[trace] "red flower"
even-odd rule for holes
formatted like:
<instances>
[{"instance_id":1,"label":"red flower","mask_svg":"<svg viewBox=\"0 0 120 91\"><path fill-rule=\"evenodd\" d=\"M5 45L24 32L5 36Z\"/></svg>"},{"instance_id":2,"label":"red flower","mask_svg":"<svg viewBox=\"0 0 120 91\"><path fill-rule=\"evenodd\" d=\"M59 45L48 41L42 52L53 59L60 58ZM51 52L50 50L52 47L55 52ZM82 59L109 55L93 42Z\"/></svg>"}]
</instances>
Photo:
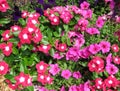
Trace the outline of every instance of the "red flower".
<instances>
[{"instance_id":1,"label":"red flower","mask_svg":"<svg viewBox=\"0 0 120 91\"><path fill-rule=\"evenodd\" d=\"M46 75L45 77L46 83L51 84L52 84L53 80L54 79L49 76L51 75Z\"/></svg>"},{"instance_id":2,"label":"red flower","mask_svg":"<svg viewBox=\"0 0 120 91\"><path fill-rule=\"evenodd\" d=\"M18 36L20 40L21 44L26 44L24 43L30 44L31 42L31 37L32 37L29 33L28 31L24 30L20 32Z\"/></svg>"},{"instance_id":3,"label":"red flower","mask_svg":"<svg viewBox=\"0 0 120 91\"><path fill-rule=\"evenodd\" d=\"M65 43L61 43L60 45L59 43L59 51L64 52L66 50L67 46Z\"/></svg>"},{"instance_id":4,"label":"red flower","mask_svg":"<svg viewBox=\"0 0 120 91\"><path fill-rule=\"evenodd\" d=\"M30 23L27 23L27 26L22 30L28 32L29 34L33 34L37 29L37 28L34 24Z\"/></svg>"},{"instance_id":5,"label":"red flower","mask_svg":"<svg viewBox=\"0 0 120 91\"><path fill-rule=\"evenodd\" d=\"M28 18L27 23L35 24L39 24L39 23L38 19L34 18Z\"/></svg>"},{"instance_id":6,"label":"red flower","mask_svg":"<svg viewBox=\"0 0 120 91\"><path fill-rule=\"evenodd\" d=\"M14 32L19 31L23 30L22 29L20 26L16 25L12 26L11 25L11 30Z\"/></svg>"},{"instance_id":7,"label":"red flower","mask_svg":"<svg viewBox=\"0 0 120 91\"><path fill-rule=\"evenodd\" d=\"M10 8L6 0L0 0L0 11L2 12L6 12L8 8L9 9Z\"/></svg>"},{"instance_id":8,"label":"red flower","mask_svg":"<svg viewBox=\"0 0 120 91\"><path fill-rule=\"evenodd\" d=\"M119 48L117 44L113 44L111 47L113 52L118 52L119 50Z\"/></svg>"},{"instance_id":9,"label":"red flower","mask_svg":"<svg viewBox=\"0 0 120 91\"><path fill-rule=\"evenodd\" d=\"M40 51L47 54L51 47L49 43L48 45L41 45L37 48L39 48L39 52Z\"/></svg>"},{"instance_id":10,"label":"red flower","mask_svg":"<svg viewBox=\"0 0 120 91\"><path fill-rule=\"evenodd\" d=\"M42 34L38 28L34 33L33 38L32 39L34 43L37 43L41 41L42 39Z\"/></svg>"},{"instance_id":11,"label":"red flower","mask_svg":"<svg viewBox=\"0 0 120 91\"><path fill-rule=\"evenodd\" d=\"M0 48L2 51L4 55L9 56L12 52L12 45L14 45L10 42L6 44L4 43L0 44Z\"/></svg>"},{"instance_id":12,"label":"red flower","mask_svg":"<svg viewBox=\"0 0 120 91\"><path fill-rule=\"evenodd\" d=\"M4 61L0 61L0 75L4 75L8 72L9 68L7 63Z\"/></svg>"},{"instance_id":13,"label":"red flower","mask_svg":"<svg viewBox=\"0 0 120 91\"><path fill-rule=\"evenodd\" d=\"M53 17L48 18L50 19L52 25L59 25L60 23L59 17L55 16Z\"/></svg>"},{"instance_id":14,"label":"red flower","mask_svg":"<svg viewBox=\"0 0 120 91\"><path fill-rule=\"evenodd\" d=\"M45 76L44 74L38 74L38 76L37 80L43 84L44 85L46 83Z\"/></svg>"},{"instance_id":15,"label":"red flower","mask_svg":"<svg viewBox=\"0 0 120 91\"><path fill-rule=\"evenodd\" d=\"M18 87L18 85L10 83L10 84L7 85L13 90L16 90Z\"/></svg>"},{"instance_id":16,"label":"red flower","mask_svg":"<svg viewBox=\"0 0 120 91\"><path fill-rule=\"evenodd\" d=\"M19 85L26 86L30 86L32 84L30 76L28 74L24 74L22 71L18 76L15 76L16 84Z\"/></svg>"},{"instance_id":17,"label":"red flower","mask_svg":"<svg viewBox=\"0 0 120 91\"><path fill-rule=\"evenodd\" d=\"M44 61L40 61L37 65L36 63L36 68L38 73L45 73L48 67L48 64L44 63Z\"/></svg>"},{"instance_id":18,"label":"red flower","mask_svg":"<svg viewBox=\"0 0 120 91\"><path fill-rule=\"evenodd\" d=\"M10 40L9 39L13 36L10 36L10 30L7 30L3 32L2 35L4 41Z\"/></svg>"},{"instance_id":19,"label":"red flower","mask_svg":"<svg viewBox=\"0 0 120 91\"><path fill-rule=\"evenodd\" d=\"M95 81L95 85L97 89L102 89L103 85L103 83L102 78L96 78Z\"/></svg>"},{"instance_id":20,"label":"red flower","mask_svg":"<svg viewBox=\"0 0 120 91\"><path fill-rule=\"evenodd\" d=\"M30 14L26 11L22 11L22 16L21 14L22 18L28 18L26 17Z\"/></svg>"}]
</instances>

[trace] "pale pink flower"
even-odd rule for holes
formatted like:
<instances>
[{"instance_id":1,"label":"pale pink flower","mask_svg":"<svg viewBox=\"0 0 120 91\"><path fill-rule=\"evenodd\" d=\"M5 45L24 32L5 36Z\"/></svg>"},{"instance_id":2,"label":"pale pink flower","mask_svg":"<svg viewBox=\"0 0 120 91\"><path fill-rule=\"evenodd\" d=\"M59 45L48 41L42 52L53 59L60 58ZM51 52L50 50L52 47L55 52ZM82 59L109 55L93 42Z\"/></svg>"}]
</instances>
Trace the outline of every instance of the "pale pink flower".
<instances>
[{"instance_id":1,"label":"pale pink flower","mask_svg":"<svg viewBox=\"0 0 120 91\"><path fill-rule=\"evenodd\" d=\"M108 74L113 75L117 73L118 72L118 68L113 64L107 64L106 67L106 72L107 70Z\"/></svg>"},{"instance_id":2,"label":"pale pink flower","mask_svg":"<svg viewBox=\"0 0 120 91\"><path fill-rule=\"evenodd\" d=\"M62 77L66 79L69 79L71 77L72 73L71 74L70 70L66 69L68 70L63 70L61 74Z\"/></svg>"},{"instance_id":3,"label":"pale pink flower","mask_svg":"<svg viewBox=\"0 0 120 91\"><path fill-rule=\"evenodd\" d=\"M50 64L50 70L49 71L53 76L59 73L60 72L60 68L59 68L58 64Z\"/></svg>"}]
</instances>

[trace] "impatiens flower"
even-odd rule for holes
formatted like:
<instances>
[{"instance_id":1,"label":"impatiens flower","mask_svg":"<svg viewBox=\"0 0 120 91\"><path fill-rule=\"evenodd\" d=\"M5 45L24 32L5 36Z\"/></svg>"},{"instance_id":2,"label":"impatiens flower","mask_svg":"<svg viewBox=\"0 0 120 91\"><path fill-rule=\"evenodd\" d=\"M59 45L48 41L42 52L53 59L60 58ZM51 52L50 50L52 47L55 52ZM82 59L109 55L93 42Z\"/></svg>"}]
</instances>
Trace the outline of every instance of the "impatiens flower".
<instances>
[{"instance_id":1,"label":"impatiens flower","mask_svg":"<svg viewBox=\"0 0 120 91\"><path fill-rule=\"evenodd\" d=\"M16 25L12 26L11 25L11 30L14 32L19 31L23 30L22 29L20 26Z\"/></svg>"},{"instance_id":2,"label":"impatiens flower","mask_svg":"<svg viewBox=\"0 0 120 91\"><path fill-rule=\"evenodd\" d=\"M26 17L30 14L26 11L22 11L22 16L21 14L22 18L28 18Z\"/></svg>"},{"instance_id":3,"label":"impatiens flower","mask_svg":"<svg viewBox=\"0 0 120 91\"><path fill-rule=\"evenodd\" d=\"M60 72L60 68L59 68L58 64L50 64L50 70L49 71L53 76L59 73Z\"/></svg>"},{"instance_id":4,"label":"impatiens flower","mask_svg":"<svg viewBox=\"0 0 120 91\"><path fill-rule=\"evenodd\" d=\"M4 75L8 72L9 68L8 64L4 61L0 61L0 75Z\"/></svg>"},{"instance_id":5,"label":"impatiens flower","mask_svg":"<svg viewBox=\"0 0 120 91\"><path fill-rule=\"evenodd\" d=\"M54 52L53 58L56 59L60 59L64 57L64 55L59 54L61 53L56 52L55 54Z\"/></svg>"},{"instance_id":6,"label":"impatiens flower","mask_svg":"<svg viewBox=\"0 0 120 91\"><path fill-rule=\"evenodd\" d=\"M76 62L76 60L77 62L80 57L80 52L78 48L72 47L71 47L66 54L66 60L71 60Z\"/></svg>"},{"instance_id":7,"label":"impatiens flower","mask_svg":"<svg viewBox=\"0 0 120 91\"><path fill-rule=\"evenodd\" d=\"M31 39L32 35L31 34L30 35L28 31L24 30L22 30L19 34L18 36L20 40L21 43L24 44L26 43L29 44L31 43Z\"/></svg>"},{"instance_id":8,"label":"impatiens flower","mask_svg":"<svg viewBox=\"0 0 120 91\"><path fill-rule=\"evenodd\" d=\"M78 70L77 72L73 72L73 77L77 79L81 78L82 77L80 72Z\"/></svg>"},{"instance_id":9,"label":"impatiens flower","mask_svg":"<svg viewBox=\"0 0 120 91\"><path fill-rule=\"evenodd\" d=\"M107 74L113 75L117 73L118 72L118 68L113 64L107 64L105 69L107 69L105 70L109 73Z\"/></svg>"},{"instance_id":10,"label":"impatiens flower","mask_svg":"<svg viewBox=\"0 0 120 91\"><path fill-rule=\"evenodd\" d=\"M41 73L42 74L38 74L37 81L41 82L43 85L46 83L45 76L45 74Z\"/></svg>"},{"instance_id":11,"label":"impatiens flower","mask_svg":"<svg viewBox=\"0 0 120 91\"><path fill-rule=\"evenodd\" d=\"M38 29L34 32L33 37L32 39L34 43L37 43L41 41L42 39L42 34L40 30Z\"/></svg>"},{"instance_id":12,"label":"impatiens flower","mask_svg":"<svg viewBox=\"0 0 120 91\"><path fill-rule=\"evenodd\" d=\"M119 46L117 44L113 44L111 47L113 52L118 52L119 50Z\"/></svg>"},{"instance_id":13,"label":"impatiens flower","mask_svg":"<svg viewBox=\"0 0 120 91\"><path fill-rule=\"evenodd\" d=\"M39 24L39 23L38 19L37 19L33 17L34 18L29 18L27 19L27 23L30 23L36 25L34 24Z\"/></svg>"},{"instance_id":14,"label":"impatiens flower","mask_svg":"<svg viewBox=\"0 0 120 91\"><path fill-rule=\"evenodd\" d=\"M81 9L88 9L90 5L88 2L84 1L84 2L80 4Z\"/></svg>"},{"instance_id":15,"label":"impatiens flower","mask_svg":"<svg viewBox=\"0 0 120 91\"><path fill-rule=\"evenodd\" d=\"M107 65L108 63L109 65L112 61L112 53L108 54L108 56L106 58Z\"/></svg>"},{"instance_id":16,"label":"impatiens flower","mask_svg":"<svg viewBox=\"0 0 120 91\"><path fill-rule=\"evenodd\" d=\"M60 91L66 91L64 85L60 88Z\"/></svg>"},{"instance_id":17,"label":"impatiens flower","mask_svg":"<svg viewBox=\"0 0 120 91\"><path fill-rule=\"evenodd\" d=\"M102 28L104 24L104 22L103 18L99 16L96 22L96 26L99 28Z\"/></svg>"},{"instance_id":18,"label":"impatiens flower","mask_svg":"<svg viewBox=\"0 0 120 91\"><path fill-rule=\"evenodd\" d=\"M37 65L36 63L36 68L38 73L45 73L48 67L48 63L47 65L44 61L40 61Z\"/></svg>"},{"instance_id":19,"label":"impatiens flower","mask_svg":"<svg viewBox=\"0 0 120 91\"><path fill-rule=\"evenodd\" d=\"M60 20L58 16L53 16L55 17L50 18L51 24L54 25L59 25L60 24Z\"/></svg>"},{"instance_id":20,"label":"impatiens flower","mask_svg":"<svg viewBox=\"0 0 120 91\"><path fill-rule=\"evenodd\" d=\"M89 47L89 51L93 54L95 54L99 52L100 50L100 46L97 44L91 44Z\"/></svg>"},{"instance_id":21,"label":"impatiens flower","mask_svg":"<svg viewBox=\"0 0 120 91\"><path fill-rule=\"evenodd\" d=\"M19 72L21 73L17 76L15 76L16 84L19 85L26 86L30 86L31 84L31 79L29 75L22 72Z\"/></svg>"},{"instance_id":22,"label":"impatiens flower","mask_svg":"<svg viewBox=\"0 0 120 91\"><path fill-rule=\"evenodd\" d=\"M45 76L45 79L46 83L51 84L53 83L53 78L50 77L50 74L49 74Z\"/></svg>"},{"instance_id":23,"label":"impatiens flower","mask_svg":"<svg viewBox=\"0 0 120 91\"><path fill-rule=\"evenodd\" d=\"M95 81L95 85L97 89L101 89L103 86L103 82L102 78L96 78Z\"/></svg>"},{"instance_id":24,"label":"impatiens flower","mask_svg":"<svg viewBox=\"0 0 120 91\"><path fill-rule=\"evenodd\" d=\"M106 41L102 41L98 44L100 45L100 49L102 50L102 53L106 53L110 51L110 45L111 47L110 42Z\"/></svg>"},{"instance_id":25,"label":"impatiens flower","mask_svg":"<svg viewBox=\"0 0 120 91\"><path fill-rule=\"evenodd\" d=\"M87 30L85 31L91 35L98 34L100 34L100 33L97 28L88 28L89 29L85 29Z\"/></svg>"},{"instance_id":26,"label":"impatiens flower","mask_svg":"<svg viewBox=\"0 0 120 91\"><path fill-rule=\"evenodd\" d=\"M120 64L120 57L116 56L113 56L113 62L116 64Z\"/></svg>"},{"instance_id":27,"label":"impatiens flower","mask_svg":"<svg viewBox=\"0 0 120 91\"><path fill-rule=\"evenodd\" d=\"M66 79L69 79L71 77L72 73L71 74L70 70L66 69L68 70L63 70L61 74L62 77Z\"/></svg>"},{"instance_id":28,"label":"impatiens flower","mask_svg":"<svg viewBox=\"0 0 120 91\"><path fill-rule=\"evenodd\" d=\"M42 45L42 43L38 48L40 49L38 50L46 54L47 54L51 48L51 45L50 44L46 45Z\"/></svg>"},{"instance_id":29,"label":"impatiens flower","mask_svg":"<svg viewBox=\"0 0 120 91\"><path fill-rule=\"evenodd\" d=\"M0 11L2 12L6 12L8 8L9 9L10 8L6 0L0 0Z\"/></svg>"},{"instance_id":30,"label":"impatiens flower","mask_svg":"<svg viewBox=\"0 0 120 91\"><path fill-rule=\"evenodd\" d=\"M7 30L3 32L2 35L4 41L8 41L12 36L10 34L10 30Z\"/></svg>"},{"instance_id":31,"label":"impatiens flower","mask_svg":"<svg viewBox=\"0 0 120 91\"><path fill-rule=\"evenodd\" d=\"M10 83L9 85L8 83L9 88L11 88L13 90L17 90L18 86L19 85Z\"/></svg>"},{"instance_id":32,"label":"impatiens flower","mask_svg":"<svg viewBox=\"0 0 120 91\"><path fill-rule=\"evenodd\" d=\"M75 85L71 86L70 86L68 91L78 91L77 86Z\"/></svg>"},{"instance_id":33,"label":"impatiens flower","mask_svg":"<svg viewBox=\"0 0 120 91\"><path fill-rule=\"evenodd\" d=\"M10 42L6 43L8 44L2 43L0 44L0 48L2 51L4 55L9 56L12 52L12 48L13 44Z\"/></svg>"},{"instance_id":34,"label":"impatiens flower","mask_svg":"<svg viewBox=\"0 0 120 91\"><path fill-rule=\"evenodd\" d=\"M109 88L113 87L113 88L118 86L118 80L112 75L110 76L106 79L104 81L105 86Z\"/></svg>"},{"instance_id":35,"label":"impatiens flower","mask_svg":"<svg viewBox=\"0 0 120 91\"><path fill-rule=\"evenodd\" d=\"M65 43L61 43L57 46L59 46L58 49L59 51L63 52L67 49L67 45Z\"/></svg>"}]
</instances>

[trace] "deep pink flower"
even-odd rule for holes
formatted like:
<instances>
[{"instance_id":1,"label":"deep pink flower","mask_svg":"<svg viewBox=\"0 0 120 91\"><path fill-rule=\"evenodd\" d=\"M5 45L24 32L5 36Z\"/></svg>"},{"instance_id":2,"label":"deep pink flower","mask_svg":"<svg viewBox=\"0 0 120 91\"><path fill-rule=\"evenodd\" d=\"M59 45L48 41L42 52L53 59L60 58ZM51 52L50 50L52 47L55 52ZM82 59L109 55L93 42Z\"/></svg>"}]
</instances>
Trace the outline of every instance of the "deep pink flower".
<instances>
[{"instance_id":1,"label":"deep pink flower","mask_svg":"<svg viewBox=\"0 0 120 91\"><path fill-rule=\"evenodd\" d=\"M46 84L45 74L44 73L40 73L39 75L38 73L37 81L42 83L43 85Z\"/></svg>"},{"instance_id":2,"label":"deep pink flower","mask_svg":"<svg viewBox=\"0 0 120 91\"><path fill-rule=\"evenodd\" d=\"M49 76L51 75L49 74L45 76L45 81L46 83L51 84L53 83L53 78Z\"/></svg>"},{"instance_id":3,"label":"deep pink flower","mask_svg":"<svg viewBox=\"0 0 120 91\"><path fill-rule=\"evenodd\" d=\"M75 85L71 85L73 86L70 86L68 91L78 91L77 86Z\"/></svg>"},{"instance_id":4,"label":"deep pink flower","mask_svg":"<svg viewBox=\"0 0 120 91\"><path fill-rule=\"evenodd\" d=\"M107 64L105 69L107 69L105 70L109 73L107 74L113 75L117 73L118 72L118 68L113 64Z\"/></svg>"},{"instance_id":5,"label":"deep pink flower","mask_svg":"<svg viewBox=\"0 0 120 91\"><path fill-rule=\"evenodd\" d=\"M60 88L60 91L66 91L64 85Z\"/></svg>"},{"instance_id":6,"label":"deep pink flower","mask_svg":"<svg viewBox=\"0 0 120 91\"><path fill-rule=\"evenodd\" d=\"M8 72L9 68L8 64L4 61L0 61L0 75L4 75Z\"/></svg>"},{"instance_id":7,"label":"deep pink flower","mask_svg":"<svg viewBox=\"0 0 120 91\"><path fill-rule=\"evenodd\" d=\"M51 45L50 44L46 45L42 45L42 43L38 48L40 49L38 50L46 54L47 54L51 48Z\"/></svg>"},{"instance_id":8,"label":"deep pink flower","mask_svg":"<svg viewBox=\"0 0 120 91\"><path fill-rule=\"evenodd\" d=\"M86 32L90 34L90 35L99 34L100 34L99 30L96 28L89 28L85 30L87 31Z\"/></svg>"},{"instance_id":9,"label":"deep pink flower","mask_svg":"<svg viewBox=\"0 0 120 91\"><path fill-rule=\"evenodd\" d=\"M110 51L110 45L111 47L110 42L106 41L101 41L99 44L102 51L102 53L106 53Z\"/></svg>"},{"instance_id":10,"label":"deep pink flower","mask_svg":"<svg viewBox=\"0 0 120 91\"><path fill-rule=\"evenodd\" d=\"M111 47L113 52L118 52L119 51L119 47L118 44L113 44Z\"/></svg>"},{"instance_id":11,"label":"deep pink flower","mask_svg":"<svg viewBox=\"0 0 120 91\"><path fill-rule=\"evenodd\" d=\"M58 64L50 64L50 70L49 71L53 76L59 73L60 72L60 68L59 68Z\"/></svg>"},{"instance_id":12,"label":"deep pink flower","mask_svg":"<svg viewBox=\"0 0 120 91\"><path fill-rule=\"evenodd\" d=\"M84 42L85 44L85 39L82 37L77 38L75 40L75 44L72 46L79 48L82 46L83 46Z\"/></svg>"},{"instance_id":13,"label":"deep pink flower","mask_svg":"<svg viewBox=\"0 0 120 91\"><path fill-rule=\"evenodd\" d=\"M0 48L5 56L9 56L12 52L12 46L14 45L10 42L6 43L8 44L2 43L0 44Z\"/></svg>"},{"instance_id":14,"label":"deep pink flower","mask_svg":"<svg viewBox=\"0 0 120 91\"><path fill-rule=\"evenodd\" d=\"M36 63L36 68L38 73L45 73L48 67L48 63L47 65L44 61L40 61L37 65Z\"/></svg>"},{"instance_id":15,"label":"deep pink flower","mask_svg":"<svg viewBox=\"0 0 120 91\"><path fill-rule=\"evenodd\" d=\"M56 52L55 54L54 52L53 58L56 59L60 59L64 57L64 55L59 54L61 53Z\"/></svg>"},{"instance_id":16,"label":"deep pink flower","mask_svg":"<svg viewBox=\"0 0 120 91\"><path fill-rule=\"evenodd\" d=\"M113 62L116 64L120 64L120 57L116 56L113 56Z\"/></svg>"},{"instance_id":17,"label":"deep pink flower","mask_svg":"<svg viewBox=\"0 0 120 91\"><path fill-rule=\"evenodd\" d=\"M63 52L67 49L67 45L64 43L60 43L58 46L58 50L62 52Z\"/></svg>"},{"instance_id":18,"label":"deep pink flower","mask_svg":"<svg viewBox=\"0 0 120 91\"><path fill-rule=\"evenodd\" d=\"M22 11L22 16L21 14L22 18L27 18L29 14L28 11Z\"/></svg>"},{"instance_id":19,"label":"deep pink flower","mask_svg":"<svg viewBox=\"0 0 120 91\"><path fill-rule=\"evenodd\" d=\"M84 91L90 91L90 82L88 81L84 83Z\"/></svg>"},{"instance_id":20,"label":"deep pink flower","mask_svg":"<svg viewBox=\"0 0 120 91\"><path fill-rule=\"evenodd\" d=\"M39 23L38 19L33 17L34 18L28 18L27 20L27 24L35 24L33 25L38 24L39 24Z\"/></svg>"},{"instance_id":21,"label":"deep pink flower","mask_svg":"<svg viewBox=\"0 0 120 91\"><path fill-rule=\"evenodd\" d=\"M71 74L70 70L66 69L68 70L63 70L61 74L62 77L66 79L69 79L71 77L72 73Z\"/></svg>"},{"instance_id":22,"label":"deep pink flower","mask_svg":"<svg viewBox=\"0 0 120 91\"><path fill-rule=\"evenodd\" d=\"M77 79L81 78L82 76L80 72L78 70L77 72L73 72L73 77Z\"/></svg>"},{"instance_id":23,"label":"deep pink flower","mask_svg":"<svg viewBox=\"0 0 120 91\"><path fill-rule=\"evenodd\" d=\"M12 26L11 25L11 30L14 32L21 31L22 29L20 26L16 25Z\"/></svg>"},{"instance_id":24,"label":"deep pink flower","mask_svg":"<svg viewBox=\"0 0 120 91\"><path fill-rule=\"evenodd\" d=\"M102 78L96 78L95 81L95 85L97 89L102 89L103 86L103 82Z\"/></svg>"},{"instance_id":25,"label":"deep pink flower","mask_svg":"<svg viewBox=\"0 0 120 91\"><path fill-rule=\"evenodd\" d=\"M88 9L90 5L88 2L84 1L84 2L80 4L81 9Z\"/></svg>"},{"instance_id":26,"label":"deep pink flower","mask_svg":"<svg viewBox=\"0 0 120 91\"><path fill-rule=\"evenodd\" d=\"M8 8L9 9L10 8L6 0L0 0L0 11L2 12L6 12Z\"/></svg>"},{"instance_id":27,"label":"deep pink flower","mask_svg":"<svg viewBox=\"0 0 120 91\"><path fill-rule=\"evenodd\" d=\"M8 41L12 36L10 34L10 30L7 30L3 32L2 35L4 41Z\"/></svg>"},{"instance_id":28,"label":"deep pink flower","mask_svg":"<svg viewBox=\"0 0 120 91\"><path fill-rule=\"evenodd\" d=\"M87 58L91 55L93 54L89 51L89 47L86 47L84 48L80 51L81 56L80 54L81 57L86 59Z\"/></svg>"},{"instance_id":29,"label":"deep pink flower","mask_svg":"<svg viewBox=\"0 0 120 91\"><path fill-rule=\"evenodd\" d=\"M107 65L108 63L109 65L112 61L112 53L108 54L108 56L106 58Z\"/></svg>"},{"instance_id":30,"label":"deep pink flower","mask_svg":"<svg viewBox=\"0 0 120 91\"><path fill-rule=\"evenodd\" d=\"M100 46L97 44L91 44L89 47L89 51L93 54L95 54L99 52L100 50Z\"/></svg>"},{"instance_id":31,"label":"deep pink flower","mask_svg":"<svg viewBox=\"0 0 120 91\"><path fill-rule=\"evenodd\" d=\"M93 11L90 9L86 10L81 10L81 13L84 18L88 18L91 19L92 17Z\"/></svg>"}]
</instances>

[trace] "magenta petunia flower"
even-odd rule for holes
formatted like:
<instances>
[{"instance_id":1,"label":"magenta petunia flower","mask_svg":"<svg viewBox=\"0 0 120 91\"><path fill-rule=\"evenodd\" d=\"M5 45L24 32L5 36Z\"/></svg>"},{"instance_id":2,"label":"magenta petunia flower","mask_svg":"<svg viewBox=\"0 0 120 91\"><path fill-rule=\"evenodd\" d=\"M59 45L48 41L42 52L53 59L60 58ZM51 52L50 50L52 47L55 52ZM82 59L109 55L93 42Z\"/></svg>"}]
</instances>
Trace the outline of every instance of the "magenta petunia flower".
<instances>
[{"instance_id":1,"label":"magenta petunia flower","mask_svg":"<svg viewBox=\"0 0 120 91\"><path fill-rule=\"evenodd\" d=\"M72 73L71 74L70 70L66 69L68 70L63 70L61 74L62 77L66 79L69 79L71 77Z\"/></svg>"},{"instance_id":2,"label":"magenta petunia flower","mask_svg":"<svg viewBox=\"0 0 120 91\"><path fill-rule=\"evenodd\" d=\"M100 50L100 46L97 44L91 44L89 47L89 51L93 54L95 54L99 52Z\"/></svg>"},{"instance_id":3,"label":"magenta petunia flower","mask_svg":"<svg viewBox=\"0 0 120 91\"><path fill-rule=\"evenodd\" d=\"M87 31L86 32L90 34L90 35L99 34L100 34L99 30L96 28L89 28L85 30Z\"/></svg>"},{"instance_id":4,"label":"magenta petunia flower","mask_svg":"<svg viewBox=\"0 0 120 91\"><path fill-rule=\"evenodd\" d=\"M112 53L108 54L108 56L106 58L107 65L108 63L109 65L112 61Z\"/></svg>"},{"instance_id":5,"label":"magenta petunia flower","mask_svg":"<svg viewBox=\"0 0 120 91\"><path fill-rule=\"evenodd\" d=\"M60 91L66 91L65 88L64 84L60 89Z\"/></svg>"},{"instance_id":6,"label":"magenta petunia flower","mask_svg":"<svg viewBox=\"0 0 120 91\"><path fill-rule=\"evenodd\" d=\"M84 38L77 38L75 39L75 43L76 44L72 45L78 48L80 48L85 42Z\"/></svg>"},{"instance_id":7,"label":"magenta petunia flower","mask_svg":"<svg viewBox=\"0 0 120 91\"><path fill-rule=\"evenodd\" d=\"M60 68L59 68L58 64L50 64L50 70L49 71L53 76L59 73L60 72Z\"/></svg>"},{"instance_id":8,"label":"magenta petunia flower","mask_svg":"<svg viewBox=\"0 0 120 91\"><path fill-rule=\"evenodd\" d=\"M112 75L117 73L118 72L118 68L113 64L107 64L106 67L107 68L105 68L108 73L108 74Z\"/></svg>"},{"instance_id":9,"label":"magenta petunia flower","mask_svg":"<svg viewBox=\"0 0 120 91\"><path fill-rule=\"evenodd\" d=\"M104 24L104 20L103 19L101 16L99 16L96 22L96 26L99 28L102 28Z\"/></svg>"},{"instance_id":10,"label":"magenta petunia flower","mask_svg":"<svg viewBox=\"0 0 120 91\"><path fill-rule=\"evenodd\" d=\"M74 72L73 75L74 78L78 79L82 77L81 73L78 71L76 72Z\"/></svg>"},{"instance_id":11,"label":"magenta petunia flower","mask_svg":"<svg viewBox=\"0 0 120 91\"><path fill-rule=\"evenodd\" d=\"M64 55L60 55L59 51L58 53L57 51L55 54L54 52L53 58L56 59L60 59L64 57Z\"/></svg>"},{"instance_id":12,"label":"magenta petunia flower","mask_svg":"<svg viewBox=\"0 0 120 91\"><path fill-rule=\"evenodd\" d=\"M99 44L102 51L102 53L106 53L110 51L110 45L111 47L110 42L106 41L101 41Z\"/></svg>"},{"instance_id":13,"label":"magenta petunia flower","mask_svg":"<svg viewBox=\"0 0 120 91\"><path fill-rule=\"evenodd\" d=\"M78 91L78 87L75 85L71 85L73 86L70 86L68 91Z\"/></svg>"}]
</instances>

